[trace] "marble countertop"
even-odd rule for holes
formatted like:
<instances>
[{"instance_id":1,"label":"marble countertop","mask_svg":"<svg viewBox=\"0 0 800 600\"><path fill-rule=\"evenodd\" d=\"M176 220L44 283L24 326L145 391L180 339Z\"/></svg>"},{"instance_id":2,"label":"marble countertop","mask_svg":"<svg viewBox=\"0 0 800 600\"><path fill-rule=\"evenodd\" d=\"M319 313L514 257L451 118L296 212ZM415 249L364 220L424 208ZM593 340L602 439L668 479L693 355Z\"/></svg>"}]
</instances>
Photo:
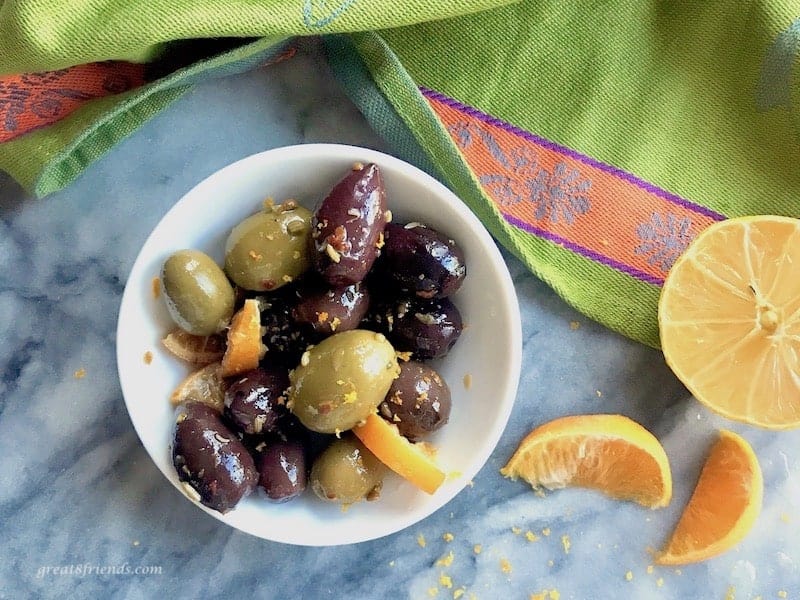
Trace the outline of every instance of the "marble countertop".
<instances>
[{"instance_id":1,"label":"marble countertop","mask_svg":"<svg viewBox=\"0 0 800 600\"><path fill-rule=\"evenodd\" d=\"M267 542L233 530L189 505L157 470L140 443L126 413L115 365L115 326L125 279L146 236L172 204L202 178L239 158L269 148L304 142L340 142L387 150L335 83L315 44L308 44L293 60L261 71L201 84L101 159L68 189L43 201L32 200L7 177L0 175L0 318L3 346L0 355L0 519L3 543L0 564L0 599L85 597L144 598L252 597L265 598L521 598L579 599L590 598L800 598L800 432L771 433L737 425L713 416L693 400L665 366L660 353L620 337L575 312L512 257L506 255L522 311L524 354L520 389L510 422L496 451L470 487L425 521L384 539L345 547L305 548ZM569 413L621 412L642 423L662 440L673 466L674 498L669 508L654 512L583 490L564 490L539 497L523 484L507 481L497 473L526 432L541 422ZM691 492L709 444L719 426L740 432L753 444L765 474L764 508L752 533L736 549L714 560L680 569L653 567L650 551L663 543Z\"/></svg>"}]
</instances>

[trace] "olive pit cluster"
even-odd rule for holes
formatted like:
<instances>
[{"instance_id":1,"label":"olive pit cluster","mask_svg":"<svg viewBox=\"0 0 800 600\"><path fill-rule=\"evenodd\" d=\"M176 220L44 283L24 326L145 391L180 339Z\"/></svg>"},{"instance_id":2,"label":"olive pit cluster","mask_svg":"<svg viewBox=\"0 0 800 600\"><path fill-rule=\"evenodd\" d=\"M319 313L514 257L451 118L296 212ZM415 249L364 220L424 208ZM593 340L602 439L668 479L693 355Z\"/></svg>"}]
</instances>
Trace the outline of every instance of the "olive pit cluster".
<instances>
[{"instance_id":1,"label":"olive pit cluster","mask_svg":"<svg viewBox=\"0 0 800 600\"><path fill-rule=\"evenodd\" d=\"M235 226L226 239L224 267L198 250L180 250L164 262L160 278L169 312L178 327L195 336L209 336L226 330L235 311L247 299L257 298L260 308L264 357L257 368L224 380L224 408L221 414L205 404L190 400L178 406L172 448L173 464L189 496L224 514L257 487L270 500L287 501L310 487L320 498L345 504L377 497L384 474L383 464L349 431L375 412L398 427L400 433L415 443L446 424L451 410L450 391L442 376L423 361L445 357L462 332L461 314L450 299L467 275L463 252L451 238L420 223L393 223L379 166L356 164L312 212L291 201L268 206Z\"/></svg>"}]
</instances>

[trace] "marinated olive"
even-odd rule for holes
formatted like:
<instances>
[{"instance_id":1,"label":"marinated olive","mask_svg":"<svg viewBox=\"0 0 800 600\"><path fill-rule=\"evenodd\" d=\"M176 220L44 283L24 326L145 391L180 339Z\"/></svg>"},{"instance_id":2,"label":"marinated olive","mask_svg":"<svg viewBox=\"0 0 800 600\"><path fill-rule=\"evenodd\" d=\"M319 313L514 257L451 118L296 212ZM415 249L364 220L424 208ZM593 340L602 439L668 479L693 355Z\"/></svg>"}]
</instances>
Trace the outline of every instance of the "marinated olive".
<instances>
[{"instance_id":1,"label":"marinated olive","mask_svg":"<svg viewBox=\"0 0 800 600\"><path fill-rule=\"evenodd\" d=\"M301 291L299 303L294 307L292 314L296 323L311 329L320 336L326 336L336 332L341 332L357 328L368 309L369 303L369 292L360 282L349 286L329 288L313 286Z\"/></svg>"},{"instance_id":2,"label":"marinated olive","mask_svg":"<svg viewBox=\"0 0 800 600\"><path fill-rule=\"evenodd\" d=\"M381 261L382 268L398 289L426 299L446 297L451 295L459 289L466 274L466 269L463 251L453 240L435 230L417 223L410 223L404 226L397 224L388 224L385 231L385 244Z\"/></svg>"},{"instance_id":3,"label":"marinated olive","mask_svg":"<svg viewBox=\"0 0 800 600\"><path fill-rule=\"evenodd\" d=\"M461 316L456 306L447 297L431 301L423 301L419 299L405 302L398 302L393 305L397 311L387 317L391 319L389 338L398 351L411 351L416 359L423 360L444 357L456 342L463 329Z\"/></svg>"},{"instance_id":4,"label":"marinated olive","mask_svg":"<svg viewBox=\"0 0 800 600\"><path fill-rule=\"evenodd\" d=\"M259 474L259 486L269 499L280 502L287 501L299 495L305 490L307 483L307 474L306 463L303 445L297 440L277 440L266 443L258 458Z\"/></svg>"},{"instance_id":5,"label":"marinated olive","mask_svg":"<svg viewBox=\"0 0 800 600\"><path fill-rule=\"evenodd\" d=\"M259 297L261 309L261 324L264 332L262 340L267 349L266 360L291 366L295 366L308 345L314 341L307 330L296 326L292 317L292 311L297 302L296 290L292 287L279 290L275 293Z\"/></svg>"},{"instance_id":6,"label":"marinated olive","mask_svg":"<svg viewBox=\"0 0 800 600\"><path fill-rule=\"evenodd\" d=\"M180 328L191 334L205 336L221 331L228 325L234 310L234 291L223 271L208 255L196 250L181 250L171 255L163 264L160 278L167 307L172 318Z\"/></svg>"},{"instance_id":7,"label":"marinated olive","mask_svg":"<svg viewBox=\"0 0 800 600\"><path fill-rule=\"evenodd\" d=\"M378 408L382 416L397 426L401 434L412 441L416 441L437 430L447 423L451 409L451 396L449 388L445 381L435 370L415 360L400 364L400 375L393 383L385 399Z\"/></svg>"},{"instance_id":8,"label":"marinated olive","mask_svg":"<svg viewBox=\"0 0 800 600\"><path fill-rule=\"evenodd\" d=\"M311 487L317 496L324 500L347 504L351 504L366 498L370 500L377 497L386 468L353 434L346 434L332 443L315 461L312 467L310 477Z\"/></svg>"},{"instance_id":9,"label":"marinated olive","mask_svg":"<svg viewBox=\"0 0 800 600\"><path fill-rule=\"evenodd\" d=\"M239 439L227 428L213 409L199 402L190 402L180 406L176 411L176 423L172 451L173 464L187 493L208 507L223 513L235 507L238 502L253 490L258 480L258 473L251 455Z\"/></svg>"},{"instance_id":10,"label":"marinated olive","mask_svg":"<svg viewBox=\"0 0 800 600\"><path fill-rule=\"evenodd\" d=\"M289 385L288 372L286 368L270 365L251 370L230 380L224 396L224 415L234 427L243 433L250 434L268 433L275 429L281 416L285 413L285 392Z\"/></svg>"},{"instance_id":11,"label":"marinated olive","mask_svg":"<svg viewBox=\"0 0 800 600\"><path fill-rule=\"evenodd\" d=\"M277 289L304 273L310 266L309 254L311 212L291 201L250 216L233 228L226 241L225 254L225 271L236 284L248 290L265 291Z\"/></svg>"},{"instance_id":12,"label":"marinated olive","mask_svg":"<svg viewBox=\"0 0 800 600\"><path fill-rule=\"evenodd\" d=\"M399 370L394 349L382 334L359 329L335 334L305 352L298 367L290 375L289 408L308 429L324 433L334 433L350 429L373 412L384 398Z\"/></svg>"},{"instance_id":13,"label":"marinated olive","mask_svg":"<svg viewBox=\"0 0 800 600\"><path fill-rule=\"evenodd\" d=\"M383 231L389 215L386 205L386 195L383 180L377 164L369 164L364 166L359 164L335 186L317 208L312 221L312 237L314 241L313 261L317 270L331 286L347 286L363 280L371 268L383 243Z\"/></svg>"}]
</instances>

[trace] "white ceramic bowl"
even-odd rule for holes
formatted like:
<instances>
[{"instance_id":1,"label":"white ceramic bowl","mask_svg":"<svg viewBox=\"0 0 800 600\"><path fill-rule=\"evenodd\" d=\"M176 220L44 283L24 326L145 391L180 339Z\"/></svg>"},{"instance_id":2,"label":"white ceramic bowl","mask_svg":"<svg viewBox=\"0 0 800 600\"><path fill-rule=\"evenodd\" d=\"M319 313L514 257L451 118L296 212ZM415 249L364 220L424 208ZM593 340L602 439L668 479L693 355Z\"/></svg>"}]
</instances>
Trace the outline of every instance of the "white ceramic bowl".
<instances>
[{"instance_id":1,"label":"white ceramic bowl","mask_svg":"<svg viewBox=\"0 0 800 600\"><path fill-rule=\"evenodd\" d=\"M356 162L374 162L381 168L395 222L421 221L448 234L463 247L468 270L464 284L453 299L460 309L466 328L450 355L434 364L449 384L453 396L450 422L429 439L439 448L438 462L451 476L435 494L429 496L393 474L386 479L379 501L358 503L343 512L339 506L319 501L310 490L290 503L274 504L255 492L225 516L197 504L204 511L235 528L266 539L293 544L320 546L353 543L385 536L416 523L447 503L473 478L494 449L506 425L517 390L521 358L521 329L518 305L509 273L493 240L472 212L448 189L422 171L394 157L370 150L342 145L313 144L279 148L245 158L211 175L179 200L154 229L138 255L127 282L121 305L117 335L117 361L122 390L131 420L146 449L166 478L182 492L171 461L170 448L174 416L168 395L191 370L164 350L159 340L173 327L162 299L154 299L152 283L166 257L181 248L201 249L222 263L224 242L233 225L260 209L267 195L278 201L293 198L311 209ZM154 357L149 365L143 358L148 350Z\"/></svg>"}]
</instances>

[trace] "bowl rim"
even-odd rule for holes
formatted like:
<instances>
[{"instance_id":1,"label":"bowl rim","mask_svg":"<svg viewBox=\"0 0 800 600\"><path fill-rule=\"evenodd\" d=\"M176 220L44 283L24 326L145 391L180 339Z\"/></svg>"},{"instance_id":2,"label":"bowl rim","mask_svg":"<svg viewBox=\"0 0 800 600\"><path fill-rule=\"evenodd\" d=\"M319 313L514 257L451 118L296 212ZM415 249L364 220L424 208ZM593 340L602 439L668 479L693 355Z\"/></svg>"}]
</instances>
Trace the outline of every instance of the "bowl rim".
<instances>
[{"instance_id":1,"label":"bowl rim","mask_svg":"<svg viewBox=\"0 0 800 600\"><path fill-rule=\"evenodd\" d=\"M134 389L126 371L121 342L125 336L124 316L130 312L125 308L139 300L129 283L132 276L142 269L142 260L146 250L157 236L162 223L175 211L194 198L203 195L205 188L214 186L215 179L221 178L228 172L255 167L263 161L280 162L288 159L305 158L309 160L341 160L343 156L352 156L360 161L374 162L382 168L391 169L406 177L417 180L435 196L443 201L468 223L471 232L478 236L481 249L487 252L492 269L503 284L497 295L497 305L509 322L510 338L504 348L507 352L507 377L503 379L504 389L497 396L499 408L495 425L470 463L470 469L461 479L462 485L445 490L431 497L434 501L426 504L421 514L413 513L413 518L399 521L396 526L379 531L376 535L357 536L334 543L327 541L319 543L305 537L271 537L244 529L226 519L223 515L196 502L191 503L233 529L270 541L305 546L330 546L366 542L399 532L421 521L440 509L463 491L469 481L482 469L497 446L507 426L517 395L521 371L522 355L522 331L520 311L515 289L507 266L494 240L477 217L457 195L432 176L406 161L386 153L353 145L324 143L313 143L277 147L241 158L209 174L181 196L161 217L139 249L127 277L120 305L116 330L116 359L118 376L128 416L148 456L169 482L188 500L176 481L164 470L144 441L144 437L131 408Z\"/></svg>"}]
</instances>

